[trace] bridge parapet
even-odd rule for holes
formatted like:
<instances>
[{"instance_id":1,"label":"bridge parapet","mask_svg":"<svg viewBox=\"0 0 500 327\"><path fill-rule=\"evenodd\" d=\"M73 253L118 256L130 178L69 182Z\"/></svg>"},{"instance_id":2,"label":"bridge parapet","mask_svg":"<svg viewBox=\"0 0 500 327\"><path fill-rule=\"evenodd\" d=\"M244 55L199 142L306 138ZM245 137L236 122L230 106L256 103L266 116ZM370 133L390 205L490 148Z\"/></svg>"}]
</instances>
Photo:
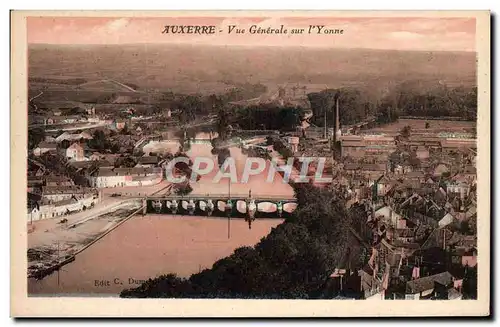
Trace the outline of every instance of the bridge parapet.
<instances>
[{"instance_id":1,"label":"bridge parapet","mask_svg":"<svg viewBox=\"0 0 500 327\"><path fill-rule=\"evenodd\" d=\"M196 213L210 216L213 214L218 215L239 216L243 215L254 219L255 215L267 215L280 217L284 214L289 214L295 210L296 202L296 198L260 197L256 198L244 197L229 197L225 195L191 196L180 196L171 195L167 196L152 196L144 198L147 203L148 208L157 213L168 213L175 214L182 212L192 215Z\"/></svg>"}]
</instances>

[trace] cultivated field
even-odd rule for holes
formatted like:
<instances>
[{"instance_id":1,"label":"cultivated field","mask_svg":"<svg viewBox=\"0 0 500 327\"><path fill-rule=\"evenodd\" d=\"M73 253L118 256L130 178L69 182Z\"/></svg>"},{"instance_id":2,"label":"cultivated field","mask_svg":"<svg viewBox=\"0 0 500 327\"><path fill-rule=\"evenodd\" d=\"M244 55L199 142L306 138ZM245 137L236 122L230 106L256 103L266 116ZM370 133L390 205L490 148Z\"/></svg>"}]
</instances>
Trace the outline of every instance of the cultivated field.
<instances>
[{"instance_id":1,"label":"cultivated field","mask_svg":"<svg viewBox=\"0 0 500 327\"><path fill-rule=\"evenodd\" d=\"M268 85L282 85L288 83L301 83L310 85L310 91L322 89L326 87L359 86L374 93L380 93L395 83L413 79L431 83L442 81L455 84L474 85L476 76L475 53L457 52L414 52L404 51L319 49L260 47L251 48L233 47L157 45L91 46L73 46L31 45L29 49L29 76L55 79L60 78L82 78L90 82L111 79L127 84L131 83L138 86L138 91L172 91L180 93L200 93L204 94L221 93L232 87L247 83L262 83ZM98 84L87 83L83 85L77 96L82 96L83 92L121 91L109 88L109 85L101 89ZM61 86L51 83L39 83L29 86L35 89L43 87L50 92L68 90L67 86Z\"/></svg>"}]
</instances>

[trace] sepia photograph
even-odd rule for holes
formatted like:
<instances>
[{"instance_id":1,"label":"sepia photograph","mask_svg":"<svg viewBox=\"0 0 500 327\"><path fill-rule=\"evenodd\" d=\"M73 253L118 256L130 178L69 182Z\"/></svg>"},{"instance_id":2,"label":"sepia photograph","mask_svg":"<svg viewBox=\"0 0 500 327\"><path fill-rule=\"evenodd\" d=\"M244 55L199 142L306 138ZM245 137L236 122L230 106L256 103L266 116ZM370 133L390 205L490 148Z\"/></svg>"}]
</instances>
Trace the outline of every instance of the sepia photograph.
<instances>
[{"instance_id":1,"label":"sepia photograph","mask_svg":"<svg viewBox=\"0 0 500 327\"><path fill-rule=\"evenodd\" d=\"M188 308L183 314L206 316L210 305L219 307L207 315L294 315L349 316L380 315L488 315L490 302L489 122L490 12L251 12L46 12L12 11L12 90L11 125L12 203L11 228L12 242L12 268L16 281L11 293L19 295L13 315L69 314L68 308L84 315L117 313L123 303L140 316L140 306L164 305L166 300L205 300L208 308ZM283 302L275 300L301 300L287 305L288 314L270 308ZM182 315L182 301L177 308L164 309L164 315ZM220 308L234 303L246 312ZM374 306L365 300L383 300Z\"/></svg>"}]
</instances>

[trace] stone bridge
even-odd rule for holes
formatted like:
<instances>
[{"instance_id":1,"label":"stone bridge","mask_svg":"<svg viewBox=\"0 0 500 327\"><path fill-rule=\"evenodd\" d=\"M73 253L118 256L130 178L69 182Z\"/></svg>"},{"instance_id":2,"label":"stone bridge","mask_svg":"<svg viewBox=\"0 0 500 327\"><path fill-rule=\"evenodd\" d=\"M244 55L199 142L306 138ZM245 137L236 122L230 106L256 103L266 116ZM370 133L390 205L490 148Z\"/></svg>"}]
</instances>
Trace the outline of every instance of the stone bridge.
<instances>
[{"instance_id":1,"label":"stone bridge","mask_svg":"<svg viewBox=\"0 0 500 327\"><path fill-rule=\"evenodd\" d=\"M249 219L253 220L257 217L264 218L280 218L289 216L296 209L296 199L294 198L275 196L260 196L256 197L242 196L232 196L230 197L226 194L211 194L209 195L192 195L182 196L176 195L150 196L142 198L143 204L143 213L172 214L207 216L223 216Z\"/></svg>"}]
</instances>

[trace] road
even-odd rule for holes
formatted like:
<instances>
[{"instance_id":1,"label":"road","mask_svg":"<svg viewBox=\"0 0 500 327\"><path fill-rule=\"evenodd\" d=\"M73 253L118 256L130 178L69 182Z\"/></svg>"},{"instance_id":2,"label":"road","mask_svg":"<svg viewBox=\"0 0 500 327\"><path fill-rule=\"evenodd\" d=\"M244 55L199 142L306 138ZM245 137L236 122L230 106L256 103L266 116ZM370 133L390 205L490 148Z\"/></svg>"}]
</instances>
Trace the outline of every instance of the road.
<instances>
[{"instance_id":1,"label":"road","mask_svg":"<svg viewBox=\"0 0 500 327\"><path fill-rule=\"evenodd\" d=\"M142 209L142 202L131 198L112 197L110 192L118 190L108 188L101 193L102 200L93 208L73 214L65 216L66 222L61 223L62 217L36 221L29 225L31 231L28 235L28 248L30 253L28 273L32 274L41 271L45 268L51 267L59 263L61 259L81 252L100 238L119 226L132 216L133 212L137 212ZM145 188L131 188L130 192L153 195L170 191L171 183L160 183L154 186Z\"/></svg>"},{"instance_id":2,"label":"road","mask_svg":"<svg viewBox=\"0 0 500 327\"><path fill-rule=\"evenodd\" d=\"M101 79L101 80L86 82L88 83L81 84L77 87L82 87L86 86L103 82L110 82L124 88L128 91L136 93L140 93L137 90L131 87L113 79Z\"/></svg>"},{"instance_id":3,"label":"road","mask_svg":"<svg viewBox=\"0 0 500 327\"><path fill-rule=\"evenodd\" d=\"M63 127L55 129L46 129L46 132L57 132L62 130L63 131L72 131L89 129L103 127L107 126L107 123L105 122L100 122L98 123L91 123L84 125L73 127ZM31 128L36 126L34 125L33 125L29 127ZM42 126L48 126L46 125L39 125Z\"/></svg>"}]
</instances>

